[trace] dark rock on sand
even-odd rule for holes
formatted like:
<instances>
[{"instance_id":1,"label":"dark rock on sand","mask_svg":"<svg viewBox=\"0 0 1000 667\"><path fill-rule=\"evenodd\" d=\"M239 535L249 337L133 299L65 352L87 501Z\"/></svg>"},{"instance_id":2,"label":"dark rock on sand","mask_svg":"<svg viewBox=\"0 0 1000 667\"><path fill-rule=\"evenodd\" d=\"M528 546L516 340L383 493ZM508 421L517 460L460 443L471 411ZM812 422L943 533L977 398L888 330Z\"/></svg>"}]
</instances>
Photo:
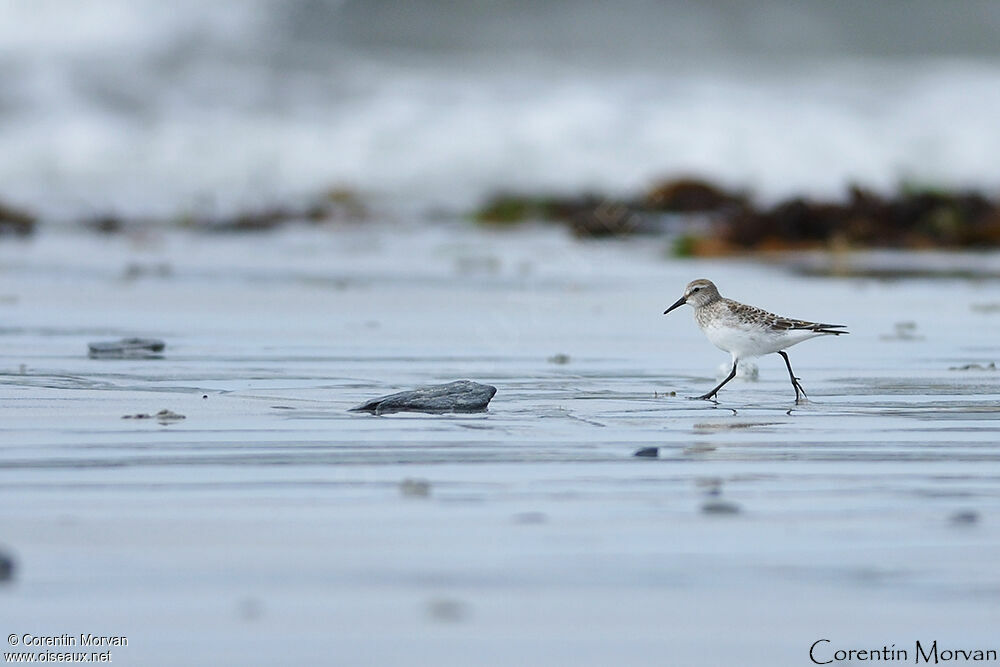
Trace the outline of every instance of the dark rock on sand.
<instances>
[{"instance_id":1,"label":"dark rock on sand","mask_svg":"<svg viewBox=\"0 0 1000 667\"><path fill-rule=\"evenodd\" d=\"M426 386L377 398L351 409L356 412L367 412L378 415L407 411L412 412L439 413L468 413L485 411L490 401L497 391L495 387L466 380L462 380L445 384Z\"/></svg>"},{"instance_id":2,"label":"dark rock on sand","mask_svg":"<svg viewBox=\"0 0 1000 667\"><path fill-rule=\"evenodd\" d=\"M657 458L659 455L659 448L655 447L645 447L647 448L642 448L634 452L633 456L643 458Z\"/></svg>"},{"instance_id":3,"label":"dark rock on sand","mask_svg":"<svg viewBox=\"0 0 1000 667\"><path fill-rule=\"evenodd\" d=\"M166 343L158 339L136 338L125 338L117 341L92 342L88 344L89 356L93 358L126 359L161 358Z\"/></svg>"}]
</instances>

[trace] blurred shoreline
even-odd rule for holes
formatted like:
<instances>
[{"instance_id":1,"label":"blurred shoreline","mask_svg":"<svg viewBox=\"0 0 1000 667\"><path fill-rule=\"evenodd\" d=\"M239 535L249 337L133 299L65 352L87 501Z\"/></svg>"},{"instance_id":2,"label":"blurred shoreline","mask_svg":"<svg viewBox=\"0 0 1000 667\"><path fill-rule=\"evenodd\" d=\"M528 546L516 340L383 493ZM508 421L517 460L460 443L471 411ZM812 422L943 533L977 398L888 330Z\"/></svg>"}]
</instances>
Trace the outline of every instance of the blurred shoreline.
<instances>
[{"instance_id":1,"label":"blurred shoreline","mask_svg":"<svg viewBox=\"0 0 1000 667\"><path fill-rule=\"evenodd\" d=\"M1000 198L976 189L950 190L902 183L896 191L885 195L855 184L839 197L826 199L797 195L771 203L747 189L729 189L721 183L692 176L677 176L623 197L592 190L572 195L500 192L483 199L477 206L462 210L434 209L404 211L349 188L334 187L310 197L221 213L209 207L168 217L140 216L111 212L59 221L48 220L34 211L0 202L0 237L29 237L42 228L116 235L182 230L197 233L259 233L290 226L381 225L401 221L426 225L453 224L512 232L526 225L550 225L563 228L578 238L594 239L633 236L660 239L668 249L667 254L677 257L757 256L770 260L777 256L819 251L840 257L851 251L878 250L911 251L936 250L992 251L1000 247ZM880 273L882 268L830 261L824 269L813 259L795 262L806 272ZM991 275L993 271L940 266L914 275ZM902 275L897 267L887 269L887 275Z\"/></svg>"}]
</instances>

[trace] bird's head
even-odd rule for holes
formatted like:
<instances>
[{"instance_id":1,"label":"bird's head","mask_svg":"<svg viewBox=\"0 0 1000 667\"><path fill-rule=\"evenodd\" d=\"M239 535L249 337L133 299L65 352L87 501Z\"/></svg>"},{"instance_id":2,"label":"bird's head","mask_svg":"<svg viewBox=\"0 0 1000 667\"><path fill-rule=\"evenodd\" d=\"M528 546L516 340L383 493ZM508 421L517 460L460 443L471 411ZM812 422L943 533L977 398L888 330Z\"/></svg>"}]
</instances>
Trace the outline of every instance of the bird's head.
<instances>
[{"instance_id":1,"label":"bird's head","mask_svg":"<svg viewBox=\"0 0 1000 667\"><path fill-rule=\"evenodd\" d=\"M707 304L721 297L716 287L710 280L704 279L697 279L688 284L682 297L665 311L664 315L685 304L689 304L696 308Z\"/></svg>"}]
</instances>

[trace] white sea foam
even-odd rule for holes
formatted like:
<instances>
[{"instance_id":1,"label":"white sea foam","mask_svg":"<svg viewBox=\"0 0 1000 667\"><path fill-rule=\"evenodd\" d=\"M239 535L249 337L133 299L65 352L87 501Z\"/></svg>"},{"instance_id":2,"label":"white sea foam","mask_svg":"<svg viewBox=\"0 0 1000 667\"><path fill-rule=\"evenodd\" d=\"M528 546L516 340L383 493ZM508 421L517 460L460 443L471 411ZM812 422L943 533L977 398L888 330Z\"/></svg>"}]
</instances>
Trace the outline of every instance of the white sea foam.
<instances>
[{"instance_id":1,"label":"white sea foam","mask_svg":"<svg viewBox=\"0 0 1000 667\"><path fill-rule=\"evenodd\" d=\"M162 12L155 3L103 0L79 16L58 11L60 3L7 3L0 11L0 59L6 91L0 93L0 196L53 214L111 210L169 215L211 203L224 211L314 193L335 185L353 187L387 201L463 207L496 190L632 192L660 176L693 172L752 189L766 199L794 193L837 194L851 180L887 190L903 179L945 186L1000 186L1000 135L994 130L1000 113L1000 65L988 58L851 59L842 55L795 64L779 60L692 66L686 60L636 66L636 58L594 64L520 53L497 59L449 54L411 58L333 40L318 56L315 43L284 43L272 35L274 3L176 3Z\"/></svg>"}]
</instances>

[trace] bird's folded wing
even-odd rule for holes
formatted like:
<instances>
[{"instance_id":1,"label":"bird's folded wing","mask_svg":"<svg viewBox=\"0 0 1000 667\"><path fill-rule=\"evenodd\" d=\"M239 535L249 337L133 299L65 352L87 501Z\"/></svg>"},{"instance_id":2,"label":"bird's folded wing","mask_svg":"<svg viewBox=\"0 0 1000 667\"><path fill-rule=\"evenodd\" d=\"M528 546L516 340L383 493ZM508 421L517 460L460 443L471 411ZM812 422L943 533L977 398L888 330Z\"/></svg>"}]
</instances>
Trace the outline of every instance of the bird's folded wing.
<instances>
[{"instance_id":1,"label":"bird's folded wing","mask_svg":"<svg viewBox=\"0 0 1000 667\"><path fill-rule=\"evenodd\" d=\"M846 325L819 323L793 319L780 317L775 317L770 326L774 330L778 331L801 330L805 330L814 331L818 333L828 333L836 335L850 333L842 330Z\"/></svg>"}]
</instances>

